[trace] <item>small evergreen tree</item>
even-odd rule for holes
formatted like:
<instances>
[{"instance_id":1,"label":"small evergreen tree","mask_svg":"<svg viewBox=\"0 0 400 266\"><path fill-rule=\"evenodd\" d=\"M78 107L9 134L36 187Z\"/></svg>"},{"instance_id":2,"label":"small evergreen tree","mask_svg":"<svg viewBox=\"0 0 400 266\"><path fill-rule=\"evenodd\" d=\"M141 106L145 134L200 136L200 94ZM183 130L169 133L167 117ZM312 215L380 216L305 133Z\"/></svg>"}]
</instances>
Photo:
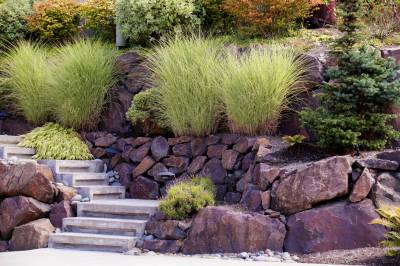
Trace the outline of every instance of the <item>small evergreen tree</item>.
<instances>
[{"instance_id":1,"label":"small evergreen tree","mask_svg":"<svg viewBox=\"0 0 400 266\"><path fill-rule=\"evenodd\" d=\"M338 39L336 47L340 52L349 51L357 43L360 38L358 32L362 25L361 21L363 0L339 0L339 6L341 13L342 20L342 24L339 26L339 30L344 33L342 38Z\"/></svg>"},{"instance_id":2,"label":"small evergreen tree","mask_svg":"<svg viewBox=\"0 0 400 266\"><path fill-rule=\"evenodd\" d=\"M311 129L319 140L319 144L326 149L337 151L349 150L356 145L360 145L364 149L376 150L384 148L390 140L397 139L400 135L388 122L396 116L387 113L389 109L400 97L400 81L396 79L398 67L392 59L382 59L373 48L364 46L359 50L354 49L344 53L341 57L337 68L331 69L327 72L327 77L330 82L325 83L321 95L323 106L315 111L308 109L301 112L304 125Z\"/></svg>"}]
</instances>

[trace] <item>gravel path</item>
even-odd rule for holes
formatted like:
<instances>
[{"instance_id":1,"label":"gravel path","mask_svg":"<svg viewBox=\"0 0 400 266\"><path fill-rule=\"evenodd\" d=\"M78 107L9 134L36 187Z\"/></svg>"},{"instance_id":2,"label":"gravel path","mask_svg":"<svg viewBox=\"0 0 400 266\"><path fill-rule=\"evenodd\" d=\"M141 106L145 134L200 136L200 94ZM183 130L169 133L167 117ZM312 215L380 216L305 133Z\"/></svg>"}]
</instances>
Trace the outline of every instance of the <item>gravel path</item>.
<instances>
[{"instance_id":1,"label":"gravel path","mask_svg":"<svg viewBox=\"0 0 400 266\"><path fill-rule=\"evenodd\" d=\"M48 249L42 249L38 250L0 253L0 265L3 266L63 266L114 266L112 265L122 266L179 266L243 266L247 265L252 266L296 266L305 264L293 263L267 262L260 262L236 260L228 260L213 258L208 259L206 258L179 256L149 255L138 256L109 253L79 251Z\"/></svg>"}]
</instances>

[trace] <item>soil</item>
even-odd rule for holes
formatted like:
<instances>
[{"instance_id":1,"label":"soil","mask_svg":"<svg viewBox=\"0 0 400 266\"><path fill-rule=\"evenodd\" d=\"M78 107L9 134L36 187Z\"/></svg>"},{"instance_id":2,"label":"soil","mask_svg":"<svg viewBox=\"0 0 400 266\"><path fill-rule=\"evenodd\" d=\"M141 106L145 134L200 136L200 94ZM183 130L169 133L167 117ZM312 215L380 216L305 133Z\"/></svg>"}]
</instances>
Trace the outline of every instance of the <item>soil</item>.
<instances>
[{"instance_id":1,"label":"soil","mask_svg":"<svg viewBox=\"0 0 400 266\"><path fill-rule=\"evenodd\" d=\"M400 256L392 257L386 256L387 249L383 248L359 248L361 249L347 250L339 250L331 251L320 253L316 253L300 256L300 262L305 263L333 264L358 265L368 265L372 266L389 265L400 265Z\"/></svg>"}]
</instances>

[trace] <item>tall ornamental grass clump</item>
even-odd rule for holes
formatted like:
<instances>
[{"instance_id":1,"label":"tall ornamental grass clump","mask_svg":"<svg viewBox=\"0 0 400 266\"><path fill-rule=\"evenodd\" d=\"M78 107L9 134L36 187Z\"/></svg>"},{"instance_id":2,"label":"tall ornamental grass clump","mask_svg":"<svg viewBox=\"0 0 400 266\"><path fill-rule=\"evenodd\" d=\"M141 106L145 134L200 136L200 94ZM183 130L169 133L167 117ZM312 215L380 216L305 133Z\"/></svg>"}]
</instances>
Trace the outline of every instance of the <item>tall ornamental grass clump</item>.
<instances>
[{"instance_id":1,"label":"tall ornamental grass clump","mask_svg":"<svg viewBox=\"0 0 400 266\"><path fill-rule=\"evenodd\" d=\"M48 65L47 56L47 52L44 48L37 44L32 44L28 42L22 41L3 54L3 57L0 66L0 71L6 93L14 104L14 109L21 114L30 122L37 124L47 121L51 112L49 96L50 92L49 83L52 77L52 73Z\"/></svg>"},{"instance_id":2,"label":"tall ornamental grass clump","mask_svg":"<svg viewBox=\"0 0 400 266\"><path fill-rule=\"evenodd\" d=\"M219 56L220 49L220 45L213 40L190 37L184 38L176 38L169 41L156 48L154 52L149 57L151 64L151 69L155 76L153 83L159 92L158 102L162 121L173 131L175 135L207 135L216 131L221 111L220 97L219 93L221 68Z\"/></svg>"},{"instance_id":3,"label":"tall ornamental grass clump","mask_svg":"<svg viewBox=\"0 0 400 266\"><path fill-rule=\"evenodd\" d=\"M282 112L288 108L288 104L303 90L299 81L305 79L306 62L302 60L294 50L282 47L272 47L269 49L257 49L253 50L239 58L232 56L228 56L224 70L223 81L221 84L224 105L230 128L232 132L247 134L252 135L273 133L277 125Z\"/></svg>"},{"instance_id":4,"label":"tall ornamental grass clump","mask_svg":"<svg viewBox=\"0 0 400 266\"><path fill-rule=\"evenodd\" d=\"M74 43L58 48L53 71L54 73L51 86L52 88L51 96L54 108L53 113L55 120L64 126L77 129L82 128L90 128L96 124L107 101L108 92L115 82L115 70L114 66L115 50L111 47L99 41L93 40L83 39Z\"/></svg>"}]
</instances>

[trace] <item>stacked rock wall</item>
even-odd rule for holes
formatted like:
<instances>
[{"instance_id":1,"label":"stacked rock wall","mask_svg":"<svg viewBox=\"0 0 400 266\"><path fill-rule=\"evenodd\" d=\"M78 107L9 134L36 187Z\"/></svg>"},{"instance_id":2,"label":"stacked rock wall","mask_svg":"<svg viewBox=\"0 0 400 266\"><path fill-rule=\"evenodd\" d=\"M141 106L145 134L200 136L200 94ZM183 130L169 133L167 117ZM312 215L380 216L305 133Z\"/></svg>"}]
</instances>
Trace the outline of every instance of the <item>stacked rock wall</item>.
<instances>
[{"instance_id":1,"label":"stacked rock wall","mask_svg":"<svg viewBox=\"0 0 400 266\"><path fill-rule=\"evenodd\" d=\"M51 171L47 166L43 166L33 162L18 162L0 161L0 252L8 250L24 250L47 247L48 237L55 229L61 227L62 218L66 217L73 216L74 212L70 204L70 200L77 194L74 189L56 184Z\"/></svg>"}]
</instances>

